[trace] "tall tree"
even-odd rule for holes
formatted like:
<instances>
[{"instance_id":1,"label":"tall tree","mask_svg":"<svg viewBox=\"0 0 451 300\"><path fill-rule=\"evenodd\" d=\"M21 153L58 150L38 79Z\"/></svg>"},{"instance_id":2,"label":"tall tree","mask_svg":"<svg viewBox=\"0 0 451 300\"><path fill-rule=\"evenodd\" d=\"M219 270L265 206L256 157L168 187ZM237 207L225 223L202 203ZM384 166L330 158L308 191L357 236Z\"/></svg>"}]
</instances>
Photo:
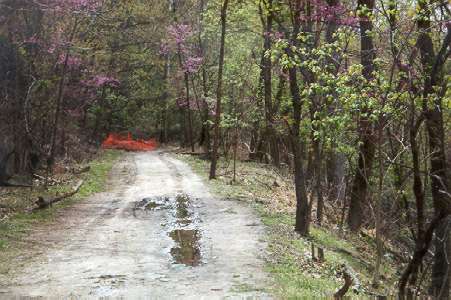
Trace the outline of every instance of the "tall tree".
<instances>
[{"instance_id":1,"label":"tall tree","mask_svg":"<svg viewBox=\"0 0 451 300\"><path fill-rule=\"evenodd\" d=\"M271 36L273 33L273 15L274 13L273 0L260 0L260 14L264 32L263 31L264 39L264 44L262 56L262 62L261 71L263 76L265 112L265 135L269 142L269 148L272 162L276 167L280 164L277 138L274 126L272 90L272 62L269 53L272 45ZM266 19L264 15L266 11Z\"/></svg>"},{"instance_id":2,"label":"tall tree","mask_svg":"<svg viewBox=\"0 0 451 300\"><path fill-rule=\"evenodd\" d=\"M208 105L206 101L209 93L207 85L207 72L205 66L201 71L201 76L203 101L203 108L201 113L202 115L201 119L202 121L201 134L199 144L199 146L204 146L206 153L209 153L211 148L210 141L210 136L209 113L209 109ZM206 43L202 37L203 25L203 16L205 9L206 4L207 0L200 0L199 2L198 33L199 53L201 57L205 57Z\"/></svg>"},{"instance_id":3,"label":"tall tree","mask_svg":"<svg viewBox=\"0 0 451 300\"><path fill-rule=\"evenodd\" d=\"M351 191L350 200L350 205L348 219L348 223L349 227L352 231L357 232L361 228L363 220L363 212L364 206L367 200L369 183L375 152L374 129L374 125L369 116L371 112L368 107L364 106L358 123L359 139L358 160ZM375 4L375 0L358 0L357 13L359 17L361 43L361 63L363 67L363 77L369 82L373 80L374 62L376 56L372 34L373 26L373 11Z\"/></svg>"},{"instance_id":4,"label":"tall tree","mask_svg":"<svg viewBox=\"0 0 451 300\"><path fill-rule=\"evenodd\" d=\"M219 62L218 79L216 97L215 121L214 128L214 139L212 152L211 163L209 178L214 180L216 177L216 171L217 167L218 153L220 134L221 110L221 104L223 92L222 89L223 82L222 81L224 64L225 46L226 29L227 21L227 11L229 0L224 0L222 5L221 12L221 36L220 47Z\"/></svg>"},{"instance_id":5,"label":"tall tree","mask_svg":"<svg viewBox=\"0 0 451 300\"><path fill-rule=\"evenodd\" d=\"M308 200L304 172L300 131L301 116L303 101L301 98L298 82L298 68L296 64L292 63L288 69L289 85L292 105L293 121L290 130L290 137L294 161L294 174L296 201L296 208L295 231L304 236L309 235L310 215L310 204ZM298 36L301 31L301 13L303 5L300 0L294 2L290 2L291 20L293 27L291 34L289 34L290 45L285 49L286 55L294 62L296 58L296 54L294 53L292 48L298 47L299 43Z\"/></svg>"},{"instance_id":6,"label":"tall tree","mask_svg":"<svg viewBox=\"0 0 451 300\"><path fill-rule=\"evenodd\" d=\"M426 126L429 137L431 193L436 218L441 220L436 227L434 243L435 247L434 260L432 271L431 294L439 299L449 299L450 295L451 265L451 203L449 173L445 150L445 135L443 119L443 106L442 99L445 91L442 87L443 79L443 68L444 64L451 53L451 23L446 25L447 33L437 54L436 55L431 35L431 13L435 1L425 0L418 0L419 12L417 19L418 35L417 46L420 52L424 79L422 95L423 107L423 112L426 122Z\"/></svg>"}]
</instances>

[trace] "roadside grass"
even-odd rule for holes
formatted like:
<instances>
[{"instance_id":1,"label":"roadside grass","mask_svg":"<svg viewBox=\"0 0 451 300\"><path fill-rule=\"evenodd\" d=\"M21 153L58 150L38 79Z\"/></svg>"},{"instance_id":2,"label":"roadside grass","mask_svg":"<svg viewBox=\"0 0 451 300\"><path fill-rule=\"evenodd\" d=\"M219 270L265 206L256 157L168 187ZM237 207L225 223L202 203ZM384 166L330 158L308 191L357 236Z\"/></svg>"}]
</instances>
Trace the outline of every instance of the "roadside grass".
<instances>
[{"instance_id":1,"label":"roadside grass","mask_svg":"<svg viewBox=\"0 0 451 300\"><path fill-rule=\"evenodd\" d=\"M370 237L361 237L348 234L326 224L323 228L312 224L309 238L303 238L293 232L295 205L294 188L288 173L284 175L270 166L253 162L237 162L237 181L232 183L232 167L226 162L220 159L217 180L208 181L209 161L190 155L178 155L178 157L189 164L208 184L212 191L223 198L248 202L255 207L267 229L267 236L268 250L266 269L273 277L274 283L270 290L274 295L283 299L330 297L343 285L342 272L345 265L352 270L355 276L354 285L346 296L362 298L378 295L389 295L394 293L395 280L398 276L396 270L399 265L388 256L383 258L383 264L381 268L382 279L378 289L372 286L373 275L376 252L374 240ZM312 257L312 244L316 253L318 247L324 248L325 259L322 263Z\"/></svg>"},{"instance_id":2,"label":"roadside grass","mask_svg":"<svg viewBox=\"0 0 451 300\"><path fill-rule=\"evenodd\" d=\"M9 216L0 222L0 274L8 273L9 267L8 263L13 257L17 257L22 249L31 246L23 244L23 238L38 224L45 224L54 220L59 209L72 205L76 202L93 194L104 190L109 173L114 163L121 155L121 151L110 150L100 152L97 158L88 163L90 167L88 172L78 175L71 175L70 179L66 180L60 185L50 186L47 191L42 187L37 187L32 189L24 188L14 188L12 192L0 195L0 204L4 207L8 207L11 211ZM46 209L34 212L27 212L27 210L39 196L50 197L69 191L77 180L84 179L83 184L78 193L72 197L64 200Z\"/></svg>"}]
</instances>

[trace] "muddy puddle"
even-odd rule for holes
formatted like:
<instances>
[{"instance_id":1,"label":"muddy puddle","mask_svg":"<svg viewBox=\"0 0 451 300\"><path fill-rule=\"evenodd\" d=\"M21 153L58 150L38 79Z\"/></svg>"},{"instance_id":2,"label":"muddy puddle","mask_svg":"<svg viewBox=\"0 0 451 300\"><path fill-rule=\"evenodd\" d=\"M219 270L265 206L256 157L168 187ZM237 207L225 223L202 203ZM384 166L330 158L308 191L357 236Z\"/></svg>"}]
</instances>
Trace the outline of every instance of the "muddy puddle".
<instances>
[{"instance_id":1,"label":"muddy puddle","mask_svg":"<svg viewBox=\"0 0 451 300\"><path fill-rule=\"evenodd\" d=\"M172 247L170 251L173 259L176 264L182 264L188 266L198 266L201 262L200 235L200 231L193 229L177 229L170 232L169 235L174 241L176 244L176 246Z\"/></svg>"},{"instance_id":2,"label":"muddy puddle","mask_svg":"<svg viewBox=\"0 0 451 300\"><path fill-rule=\"evenodd\" d=\"M154 197L144 198L134 204L133 211L134 218L143 217L147 218L152 217L152 212L159 211L165 213L164 223L161 225L168 230L164 233L172 239L174 246L170 248L169 253L171 255L173 264L189 266L193 267L198 266L202 263L201 232L197 225L200 220L194 209L193 203L189 195L183 194L178 194L174 196Z\"/></svg>"},{"instance_id":3,"label":"muddy puddle","mask_svg":"<svg viewBox=\"0 0 451 300\"><path fill-rule=\"evenodd\" d=\"M168 226L172 229L168 233L169 237L171 237L175 244L170 250L170 253L173 259L174 264L178 264L195 267L201 264L202 260L200 240L201 240L201 233L195 224L200 220L195 214L191 198L185 194L180 194L175 197L172 211L173 211L174 222Z\"/></svg>"},{"instance_id":4,"label":"muddy puddle","mask_svg":"<svg viewBox=\"0 0 451 300\"><path fill-rule=\"evenodd\" d=\"M169 208L170 204L170 198L168 197L154 197L150 198L144 198L140 201L134 203L134 205L132 209L133 215L135 218L142 217L149 217L150 212L162 209Z\"/></svg>"}]
</instances>

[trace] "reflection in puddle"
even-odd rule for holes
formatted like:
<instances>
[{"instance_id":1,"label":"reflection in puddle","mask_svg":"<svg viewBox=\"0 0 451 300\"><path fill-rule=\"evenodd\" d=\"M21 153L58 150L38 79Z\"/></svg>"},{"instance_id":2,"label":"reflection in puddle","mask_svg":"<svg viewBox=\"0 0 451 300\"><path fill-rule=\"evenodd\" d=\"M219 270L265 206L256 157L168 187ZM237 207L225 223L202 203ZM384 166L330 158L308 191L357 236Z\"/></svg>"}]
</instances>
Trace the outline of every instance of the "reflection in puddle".
<instances>
[{"instance_id":1,"label":"reflection in puddle","mask_svg":"<svg viewBox=\"0 0 451 300\"><path fill-rule=\"evenodd\" d=\"M185 225L191 224L192 222L191 218L192 214L190 211L190 200L188 196L184 194L179 194L181 195L177 195L175 204L176 206L175 215L177 219L176 223L180 224Z\"/></svg>"},{"instance_id":2,"label":"reflection in puddle","mask_svg":"<svg viewBox=\"0 0 451 300\"><path fill-rule=\"evenodd\" d=\"M198 266L201 261L201 254L199 242L200 238L200 234L198 230L191 230L177 229L170 232L169 235L177 244L169 251L177 264L183 264L189 266Z\"/></svg>"}]
</instances>

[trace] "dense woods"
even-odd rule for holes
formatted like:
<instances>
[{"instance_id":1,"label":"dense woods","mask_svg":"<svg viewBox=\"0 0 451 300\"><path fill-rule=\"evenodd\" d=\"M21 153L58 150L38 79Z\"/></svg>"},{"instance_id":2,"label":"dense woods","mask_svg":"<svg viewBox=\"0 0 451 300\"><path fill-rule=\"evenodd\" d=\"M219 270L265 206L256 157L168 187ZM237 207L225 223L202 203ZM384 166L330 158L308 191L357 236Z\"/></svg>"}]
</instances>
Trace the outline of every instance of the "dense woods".
<instances>
[{"instance_id":1,"label":"dense woods","mask_svg":"<svg viewBox=\"0 0 451 300\"><path fill-rule=\"evenodd\" d=\"M374 284L378 285L384 244L396 244L400 273L397 292L403 297L417 292L449 300L451 279L451 200L450 187L451 65L448 59L451 53L451 7L447 0L173 0L0 0L0 185L9 185L11 176L29 174L40 168L52 172L56 161L77 159L99 147L106 134L131 132L137 138L156 137L161 144L179 144L191 153L203 153L211 162L210 179L216 178L216 167L224 160L248 160L264 163L292 174L296 192L296 222L293 229L302 236L309 236L310 225L340 228L344 234L355 235L372 231L380 252L375 262ZM324 215L325 206L334 208L334 218Z\"/></svg>"}]
</instances>

